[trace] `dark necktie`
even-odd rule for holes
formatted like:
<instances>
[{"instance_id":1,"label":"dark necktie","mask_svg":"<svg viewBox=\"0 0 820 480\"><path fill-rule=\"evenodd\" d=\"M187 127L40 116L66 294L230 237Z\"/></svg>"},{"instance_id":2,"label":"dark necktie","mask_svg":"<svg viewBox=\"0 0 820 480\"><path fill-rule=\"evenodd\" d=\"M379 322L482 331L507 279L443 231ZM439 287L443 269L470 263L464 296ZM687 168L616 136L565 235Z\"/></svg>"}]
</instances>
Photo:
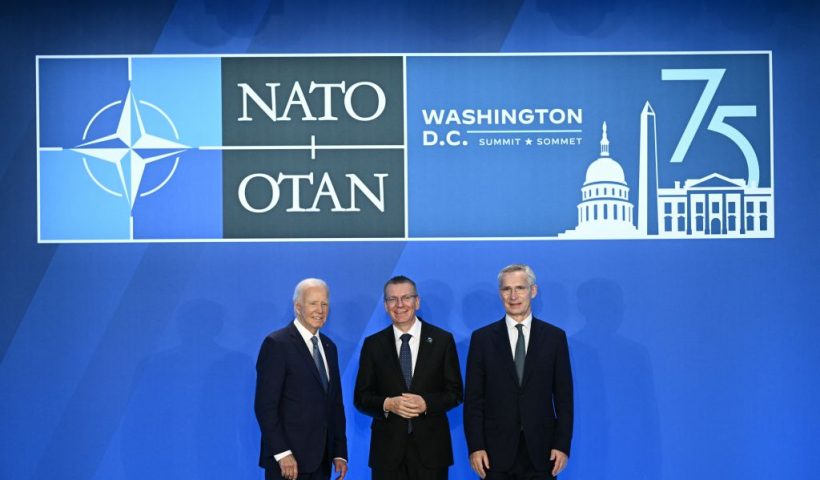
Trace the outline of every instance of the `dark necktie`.
<instances>
[{"instance_id":1,"label":"dark necktie","mask_svg":"<svg viewBox=\"0 0 820 480\"><path fill-rule=\"evenodd\" d=\"M523 381L525 358L526 353L525 348L525 341L523 331L523 324L518 324L515 326L518 331L517 340L515 347L514 361L519 384L520 386Z\"/></svg>"},{"instance_id":2,"label":"dark necktie","mask_svg":"<svg viewBox=\"0 0 820 480\"><path fill-rule=\"evenodd\" d=\"M409 390L412 379L412 358L409 341L412 336L407 333L401 335L400 339L402 343L400 347L399 358L402 372L406 386ZM408 434L413 432L412 420L408 420L407 430Z\"/></svg>"},{"instance_id":3,"label":"dark necktie","mask_svg":"<svg viewBox=\"0 0 820 480\"><path fill-rule=\"evenodd\" d=\"M319 348L317 336L312 336L311 339L313 346L313 358L316 366L318 370L322 385L325 391L327 391L329 382L321 352Z\"/></svg>"},{"instance_id":4,"label":"dark necktie","mask_svg":"<svg viewBox=\"0 0 820 480\"><path fill-rule=\"evenodd\" d=\"M402 373L403 374L406 386L409 390L412 379L412 357L409 342L411 335L407 333L401 335L400 339L402 343L400 347L399 357Z\"/></svg>"}]
</instances>

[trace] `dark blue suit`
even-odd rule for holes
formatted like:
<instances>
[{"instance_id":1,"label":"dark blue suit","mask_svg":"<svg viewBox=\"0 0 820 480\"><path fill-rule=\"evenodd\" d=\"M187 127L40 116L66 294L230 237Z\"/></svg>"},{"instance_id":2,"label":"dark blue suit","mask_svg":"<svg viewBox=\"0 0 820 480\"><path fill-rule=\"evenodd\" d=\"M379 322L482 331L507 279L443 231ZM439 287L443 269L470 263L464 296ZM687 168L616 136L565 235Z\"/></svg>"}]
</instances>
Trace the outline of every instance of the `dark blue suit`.
<instances>
[{"instance_id":1,"label":"dark blue suit","mask_svg":"<svg viewBox=\"0 0 820 480\"><path fill-rule=\"evenodd\" d=\"M467 362L464 407L464 427L469 453L486 449L492 471L508 471L515 462L520 438L523 434L533 466L540 471L551 470L550 449L557 449L569 455L573 424L573 398L571 368L565 331L533 317L527 351L522 385L519 386L508 333L504 319L477 330L472 335Z\"/></svg>"},{"instance_id":2,"label":"dark blue suit","mask_svg":"<svg viewBox=\"0 0 820 480\"><path fill-rule=\"evenodd\" d=\"M328 469L332 458L347 458L347 446L345 430L345 418L340 381L337 350L335 344L323 334L319 334L324 351L329 372L329 383L327 393L324 389L311 353L295 326L292 322L286 327L269 335L262 344L257 361L257 379L255 403L255 412L262 433L259 465L269 471L280 472L274 455L291 450L297 462L300 474Z\"/></svg>"}]
</instances>

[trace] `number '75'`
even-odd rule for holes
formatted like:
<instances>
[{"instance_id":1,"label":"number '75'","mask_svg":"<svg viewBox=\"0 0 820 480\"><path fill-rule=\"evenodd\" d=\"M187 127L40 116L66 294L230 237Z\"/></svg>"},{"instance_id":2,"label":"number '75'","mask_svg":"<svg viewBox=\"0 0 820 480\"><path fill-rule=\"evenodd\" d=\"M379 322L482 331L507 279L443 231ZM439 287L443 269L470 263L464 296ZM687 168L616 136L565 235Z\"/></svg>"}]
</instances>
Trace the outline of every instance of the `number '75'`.
<instances>
[{"instance_id":1,"label":"number '75'","mask_svg":"<svg viewBox=\"0 0 820 480\"><path fill-rule=\"evenodd\" d=\"M679 81L706 81L705 87L697 103L670 161L672 163L679 163L683 161L697 131L704 119L706 112L714 97L720 83L727 69L661 69L662 80ZM759 164L757 156L750 142L740 131L723 121L728 118L741 117L757 117L757 110L755 105L718 105L711 119L707 128L726 137L736 144L743 154L748 168L748 176L747 187L756 188L759 182Z\"/></svg>"}]
</instances>

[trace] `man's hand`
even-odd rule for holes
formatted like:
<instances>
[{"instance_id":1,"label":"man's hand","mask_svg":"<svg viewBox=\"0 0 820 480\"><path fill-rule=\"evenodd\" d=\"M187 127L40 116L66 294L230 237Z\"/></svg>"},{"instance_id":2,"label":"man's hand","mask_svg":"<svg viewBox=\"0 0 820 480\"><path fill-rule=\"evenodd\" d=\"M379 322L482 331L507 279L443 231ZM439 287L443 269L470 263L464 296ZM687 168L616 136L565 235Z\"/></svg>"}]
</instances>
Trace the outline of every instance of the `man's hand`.
<instances>
[{"instance_id":1,"label":"man's hand","mask_svg":"<svg viewBox=\"0 0 820 480\"><path fill-rule=\"evenodd\" d=\"M298 475L298 468L297 463L293 454L291 454L279 460L279 464L282 477L286 480L295 480Z\"/></svg>"},{"instance_id":2,"label":"man's hand","mask_svg":"<svg viewBox=\"0 0 820 480\"><path fill-rule=\"evenodd\" d=\"M552 449L550 455L550 460L554 462L554 466L551 473L553 477L557 476L566 466L568 459L567 455L561 451L556 449Z\"/></svg>"},{"instance_id":3,"label":"man's hand","mask_svg":"<svg viewBox=\"0 0 820 480\"><path fill-rule=\"evenodd\" d=\"M416 394L408 393L403 393L402 398L414 408L418 413L419 416L427 411L427 406L426 402L422 396Z\"/></svg>"},{"instance_id":4,"label":"man's hand","mask_svg":"<svg viewBox=\"0 0 820 480\"><path fill-rule=\"evenodd\" d=\"M486 472L490 467L488 456L486 450L478 450L470 454L470 463L473 470L478 474L480 478L484 479L486 475Z\"/></svg>"},{"instance_id":5,"label":"man's hand","mask_svg":"<svg viewBox=\"0 0 820 480\"><path fill-rule=\"evenodd\" d=\"M339 458L335 458L333 461L336 473L340 473L336 480L342 480L345 478L348 468L347 462L343 459Z\"/></svg>"},{"instance_id":6,"label":"man's hand","mask_svg":"<svg viewBox=\"0 0 820 480\"><path fill-rule=\"evenodd\" d=\"M395 414L407 419L418 417L421 412L416 402L408 399L403 396L391 397L387 398L384 403L384 409ZM426 409L426 404L424 404L424 408Z\"/></svg>"}]
</instances>

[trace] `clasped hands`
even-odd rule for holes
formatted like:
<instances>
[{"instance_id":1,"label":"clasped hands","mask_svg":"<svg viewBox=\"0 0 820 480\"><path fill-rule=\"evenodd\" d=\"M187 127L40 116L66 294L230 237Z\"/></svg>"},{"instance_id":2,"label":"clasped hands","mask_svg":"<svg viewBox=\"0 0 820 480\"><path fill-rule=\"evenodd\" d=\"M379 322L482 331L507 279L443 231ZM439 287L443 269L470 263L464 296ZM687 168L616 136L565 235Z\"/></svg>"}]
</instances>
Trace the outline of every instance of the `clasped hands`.
<instances>
[{"instance_id":1,"label":"clasped hands","mask_svg":"<svg viewBox=\"0 0 820 480\"><path fill-rule=\"evenodd\" d=\"M419 395L410 393L404 393L400 396L386 398L384 402L383 409L407 419L411 419L419 416L427 411L427 405L423 397Z\"/></svg>"}]
</instances>

